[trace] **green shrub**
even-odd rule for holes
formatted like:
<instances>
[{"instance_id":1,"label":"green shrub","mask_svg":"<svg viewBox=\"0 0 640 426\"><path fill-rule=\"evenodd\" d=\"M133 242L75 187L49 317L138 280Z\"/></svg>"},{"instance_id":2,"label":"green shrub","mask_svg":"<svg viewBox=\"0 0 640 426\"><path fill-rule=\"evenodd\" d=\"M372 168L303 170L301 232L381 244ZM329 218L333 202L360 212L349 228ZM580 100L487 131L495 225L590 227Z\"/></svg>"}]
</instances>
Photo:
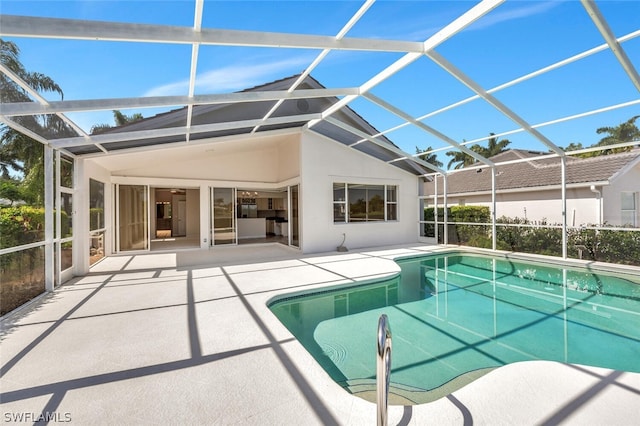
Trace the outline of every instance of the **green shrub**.
<instances>
[{"instance_id":1,"label":"green shrub","mask_svg":"<svg viewBox=\"0 0 640 426\"><path fill-rule=\"evenodd\" d=\"M490 211L489 207L483 206L452 206L449 211L449 221L456 222L488 223L491 221Z\"/></svg>"},{"instance_id":2,"label":"green shrub","mask_svg":"<svg viewBox=\"0 0 640 426\"><path fill-rule=\"evenodd\" d=\"M610 230L582 229L573 229L568 232L568 256L581 259L640 266L640 231Z\"/></svg>"},{"instance_id":3,"label":"green shrub","mask_svg":"<svg viewBox=\"0 0 640 426\"><path fill-rule=\"evenodd\" d=\"M455 222L477 223L482 224L490 222L490 211L488 207L482 206L453 206L447 209L448 231L448 242L451 244L457 244L478 247L491 247L491 227L488 225L465 225L454 223ZM444 208L439 207L437 211L439 226L439 243L443 243L444 217ZM428 208L424 210L424 221L434 221L436 212L434 208ZM435 236L435 225L431 224L425 224L425 235L431 237Z\"/></svg>"},{"instance_id":4,"label":"green shrub","mask_svg":"<svg viewBox=\"0 0 640 426\"><path fill-rule=\"evenodd\" d=\"M7 207L0 209L0 233L1 237L0 244L0 248L7 248L39 241L44 240L44 209L42 208L27 206L20 206L18 207Z\"/></svg>"},{"instance_id":5,"label":"green shrub","mask_svg":"<svg viewBox=\"0 0 640 426\"><path fill-rule=\"evenodd\" d=\"M612 263L619 263L640 266L640 231L622 231L602 230L599 235L600 241L600 249L597 253L599 260Z\"/></svg>"},{"instance_id":6,"label":"green shrub","mask_svg":"<svg viewBox=\"0 0 640 426\"><path fill-rule=\"evenodd\" d=\"M44 240L44 221L45 215L44 208L40 207L23 206L0 208L0 248L8 248L40 241ZM70 222L65 211L61 211L61 221L62 237L70 236Z\"/></svg>"},{"instance_id":7,"label":"green shrub","mask_svg":"<svg viewBox=\"0 0 640 426\"><path fill-rule=\"evenodd\" d=\"M562 256L562 228L551 228L549 224L544 219L539 222L533 223L527 219L517 217L513 218L502 216L495 221L499 224L512 225L536 225L534 226L498 226L496 231L497 237L497 249L554 256Z\"/></svg>"}]
</instances>

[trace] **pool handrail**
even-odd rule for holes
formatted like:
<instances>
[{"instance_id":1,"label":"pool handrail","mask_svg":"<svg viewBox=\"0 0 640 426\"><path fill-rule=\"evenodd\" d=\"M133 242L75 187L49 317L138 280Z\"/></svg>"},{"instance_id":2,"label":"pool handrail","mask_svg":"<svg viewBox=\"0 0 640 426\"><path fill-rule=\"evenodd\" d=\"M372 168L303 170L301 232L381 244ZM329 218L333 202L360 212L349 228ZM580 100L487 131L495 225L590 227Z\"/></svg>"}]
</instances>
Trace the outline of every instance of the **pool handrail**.
<instances>
[{"instance_id":1,"label":"pool handrail","mask_svg":"<svg viewBox=\"0 0 640 426\"><path fill-rule=\"evenodd\" d=\"M376 379L377 387L377 426L386 426L388 423L388 400L391 364L392 335L389 320L386 314L382 314L379 318L377 336L377 375Z\"/></svg>"}]
</instances>

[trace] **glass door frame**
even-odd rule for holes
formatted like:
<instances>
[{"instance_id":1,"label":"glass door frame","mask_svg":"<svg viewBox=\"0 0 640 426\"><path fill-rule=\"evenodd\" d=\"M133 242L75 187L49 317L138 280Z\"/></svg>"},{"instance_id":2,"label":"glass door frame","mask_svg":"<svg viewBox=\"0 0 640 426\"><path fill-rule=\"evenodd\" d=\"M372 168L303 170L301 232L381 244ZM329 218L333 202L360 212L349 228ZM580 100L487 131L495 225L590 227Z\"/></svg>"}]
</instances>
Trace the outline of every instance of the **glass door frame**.
<instances>
[{"instance_id":1,"label":"glass door frame","mask_svg":"<svg viewBox=\"0 0 640 426\"><path fill-rule=\"evenodd\" d=\"M210 187L210 199L209 206L210 212L209 216L210 220L210 228L209 232L210 236L210 247L238 245L238 232L237 209L237 187L219 187ZM225 189L231 190L231 201L232 209L231 218L233 231L234 235L233 242L227 243L216 244L215 233L215 210L214 206L215 198L215 189Z\"/></svg>"},{"instance_id":2,"label":"glass door frame","mask_svg":"<svg viewBox=\"0 0 640 426\"><path fill-rule=\"evenodd\" d=\"M133 185L131 184L123 184L115 183L113 196L115 213L114 216L115 227L114 238L114 253L132 253L149 252L151 249L151 227L150 185L140 184ZM120 250L120 241L121 237L120 232L120 186L139 186L144 187L146 200L146 214L147 218L146 223L146 249L130 250Z\"/></svg>"},{"instance_id":3,"label":"glass door frame","mask_svg":"<svg viewBox=\"0 0 640 426\"><path fill-rule=\"evenodd\" d=\"M288 198L288 246L300 249L300 183L296 184L287 186ZM296 188L297 198L297 203L294 209L293 196L294 188ZM294 225L297 229L295 233L298 237L297 238L297 244L294 244ZM294 211L296 216L294 217Z\"/></svg>"}]
</instances>

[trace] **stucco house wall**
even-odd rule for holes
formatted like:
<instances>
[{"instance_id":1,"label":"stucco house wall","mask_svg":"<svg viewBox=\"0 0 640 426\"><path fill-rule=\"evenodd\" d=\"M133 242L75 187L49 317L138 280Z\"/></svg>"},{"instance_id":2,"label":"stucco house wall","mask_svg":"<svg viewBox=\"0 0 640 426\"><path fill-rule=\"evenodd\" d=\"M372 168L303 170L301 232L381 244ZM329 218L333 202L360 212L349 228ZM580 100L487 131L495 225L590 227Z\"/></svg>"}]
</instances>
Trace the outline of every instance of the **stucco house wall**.
<instances>
[{"instance_id":1,"label":"stucco house wall","mask_svg":"<svg viewBox=\"0 0 640 426\"><path fill-rule=\"evenodd\" d=\"M277 149L277 181L282 182L299 177L300 173L300 136L297 134L286 138L279 143Z\"/></svg>"},{"instance_id":2,"label":"stucco house wall","mask_svg":"<svg viewBox=\"0 0 640 426\"><path fill-rule=\"evenodd\" d=\"M640 152L636 149L627 152L588 158L567 158L566 180L567 224L573 226L603 224L623 226L621 218L621 192L631 192L636 194L636 227L640 224L638 213L640 201ZM496 216L526 218L532 221L545 220L549 223L563 223L560 164L556 158L509 163L510 161L534 158L542 153L514 149L506 151L491 158L498 164L496 176ZM478 169L454 173L448 178L447 185L448 192L447 201L449 205L481 205L491 207L491 174ZM433 182L426 182L424 192L428 197L429 206L434 204L433 196L436 186ZM437 188L439 194L439 205L443 205L443 181L439 177Z\"/></svg>"},{"instance_id":3,"label":"stucco house wall","mask_svg":"<svg viewBox=\"0 0 640 426\"><path fill-rule=\"evenodd\" d=\"M208 144L201 143L161 149L151 152L132 152L76 160L81 170L79 192L88 191L90 177L105 184L105 210L107 233L105 253L112 254L116 250L113 246L114 226L113 184L150 185L150 205L155 201L155 188L187 188L187 237L200 237L201 249L209 246L210 231L209 192L211 187L251 187L256 189L273 190L296 180L300 170L299 157L299 131L276 132L249 140L241 137L231 137ZM73 250L79 253L77 274L87 273L89 265L83 250ZM88 215L89 208L87 196L79 215ZM152 238L155 225L152 219Z\"/></svg>"},{"instance_id":4,"label":"stucco house wall","mask_svg":"<svg viewBox=\"0 0 640 426\"><path fill-rule=\"evenodd\" d=\"M347 237L346 245L351 248L404 243L417 241L418 203L418 182L415 175L347 147L329 138L311 131L297 132L264 137L270 142L262 144L237 138L227 143L214 143L206 146L171 148L156 151L150 160L150 152L129 153L104 159L84 159L86 185L90 176L105 183L105 189L110 218L107 224L111 235L113 223L112 183L187 188L188 208L188 236L199 232L201 242L209 237L209 191L211 187L248 187L268 190L300 183L300 249L306 253L332 251L341 243L343 232ZM398 185L398 220L380 223L333 224L333 182ZM218 151L216 156L206 154L212 149ZM194 213L200 213L200 222L195 221ZM201 243L201 248L207 248L209 243ZM190 209L196 205L197 212ZM111 246L108 253L114 252Z\"/></svg>"},{"instance_id":5,"label":"stucco house wall","mask_svg":"<svg viewBox=\"0 0 640 426\"><path fill-rule=\"evenodd\" d=\"M545 221L549 223L562 223L562 206L560 189L549 189L545 190L516 192L504 192L496 194L496 217L525 218L532 221ZM591 192L589 188L567 188L566 192L567 200L567 218L569 226L584 224L597 224L599 219L600 201L595 193ZM448 196L448 205L476 205L492 207L490 193L481 195L455 196Z\"/></svg>"},{"instance_id":6,"label":"stucco house wall","mask_svg":"<svg viewBox=\"0 0 640 426\"><path fill-rule=\"evenodd\" d=\"M603 207L604 213L604 219L608 224L621 225L621 192L625 191L635 193L636 201L636 226L640 226L640 197L640 163L634 165L628 170L623 170L612 178L610 185L603 188L603 196L605 200Z\"/></svg>"},{"instance_id":7,"label":"stucco house wall","mask_svg":"<svg viewBox=\"0 0 640 426\"><path fill-rule=\"evenodd\" d=\"M99 163L107 164L113 176L144 177L155 177L181 179L236 181L279 182L281 174L297 175L298 167L297 161L291 161L293 155L282 155L289 149L295 150L298 138L297 134L285 134L256 138L250 141L243 141L237 138L230 138L222 142L217 141L209 144L199 144L161 149L153 152L137 152L119 155L113 155L107 159L95 160Z\"/></svg>"},{"instance_id":8,"label":"stucco house wall","mask_svg":"<svg viewBox=\"0 0 640 426\"><path fill-rule=\"evenodd\" d=\"M310 132L303 132L301 140L301 203L302 248L305 253L332 251L342 242L342 233L346 234L345 246L352 249L373 246L416 242L418 238L418 181L415 175L403 171L396 167L357 152L326 137ZM398 221L355 223L333 223L333 184L340 182L356 184L385 184L398 186Z\"/></svg>"}]
</instances>

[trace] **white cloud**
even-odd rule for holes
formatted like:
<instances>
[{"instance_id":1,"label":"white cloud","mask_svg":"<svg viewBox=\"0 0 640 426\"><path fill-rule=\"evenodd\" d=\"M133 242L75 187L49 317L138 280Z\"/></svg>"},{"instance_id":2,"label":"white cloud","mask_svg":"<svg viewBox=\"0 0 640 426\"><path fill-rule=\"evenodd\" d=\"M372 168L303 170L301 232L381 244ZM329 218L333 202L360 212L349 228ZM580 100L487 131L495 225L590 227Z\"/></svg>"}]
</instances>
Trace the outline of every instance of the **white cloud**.
<instances>
[{"instance_id":1,"label":"white cloud","mask_svg":"<svg viewBox=\"0 0 640 426\"><path fill-rule=\"evenodd\" d=\"M554 0L550 1L540 1L528 6L519 6L509 9L511 3L506 6L500 7L480 19L465 30L479 30L488 28L498 24L516 19L525 18L546 12L561 4L560 0ZM412 40L418 40L422 41L427 39L433 35L443 27L437 26L433 26L426 28L418 28L402 36L403 39ZM411 22L405 22L403 26L398 27L411 28L418 27L424 23L425 18L421 16L418 20ZM453 18L443 13L438 17L431 16L430 22L436 22L440 20L450 20Z\"/></svg>"},{"instance_id":2,"label":"white cloud","mask_svg":"<svg viewBox=\"0 0 640 426\"><path fill-rule=\"evenodd\" d=\"M251 62L239 63L197 74L196 82L196 93L217 93L241 90L269 82L270 80L283 78L303 71L306 66L311 63L312 58L305 56L301 56L293 58L270 62ZM147 91L143 96L161 96L184 95L188 94L189 79L178 81L155 87Z\"/></svg>"},{"instance_id":3,"label":"white cloud","mask_svg":"<svg viewBox=\"0 0 640 426\"><path fill-rule=\"evenodd\" d=\"M471 28L476 30L490 27L500 23L517 19L528 17L546 12L561 4L561 1L547 1L545 2L536 2L529 6L519 7L512 9L498 9L482 18L474 25Z\"/></svg>"},{"instance_id":4,"label":"white cloud","mask_svg":"<svg viewBox=\"0 0 640 426\"><path fill-rule=\"evenodd\" d=\"M426 40L442 29L444 23L449 23L469 9L463 9L459 7L467 3L460 2L448 4L448 10L438 13L430 13L425 16L420 14L412 15L408 14L404 20L391 27L385 29L385 35L379 37L374 34L367 34L366 37L422 41ZM552 0L548 1L538 1L526 6L522 6L517 2L509 3L505 6L500 6L477 21L465 30L479 30L491 27L497 24L515 19L524 18L546 12L561 4L563 0ZM371 27L376 28L386 24L381 21ZM512 4L517 5L510 9Z\"/></svg>"}]
</instances>

